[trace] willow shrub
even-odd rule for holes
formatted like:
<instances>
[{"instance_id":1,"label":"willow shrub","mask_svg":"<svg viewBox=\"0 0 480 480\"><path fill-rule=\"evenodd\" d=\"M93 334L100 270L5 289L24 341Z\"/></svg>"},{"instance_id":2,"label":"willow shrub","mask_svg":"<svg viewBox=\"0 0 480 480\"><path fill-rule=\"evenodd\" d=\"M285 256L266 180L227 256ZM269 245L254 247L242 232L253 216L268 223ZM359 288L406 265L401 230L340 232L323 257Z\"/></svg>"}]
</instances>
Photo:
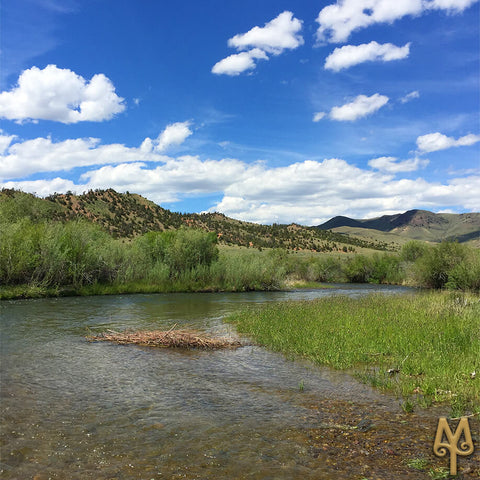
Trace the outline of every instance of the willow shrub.
<instances>
[{"instance_id":1,"label":"willow shrub","mask_svg":"<svg viewBox=\"0 0 480 480\"><path fill-rule=\"evenodd\" d=\"M437 245L428 247L423 254L416 259L413 268L416 282L420 285L425 287L438 289L445 288L478 291L480 290L480 251L464 244L460 244L456 242L443 242Z\"/></svg>"},{"instance_id":2,"label":"willow shrub","mask_svg":"<svg viewBox=\"0 0 480 480\"><path fill-rule=\"evenodd\" d=\"M33 223L26 218L21 221L0 228L0 282L7 285L24 284L40 284L46 287L65 285L70 285L77 287L95 282L108 280L110 267L101 253L108 250L108 245L113 242L110 236L99 227L90 223L79 221L73 221L65 224L53 222L49 223Z\"/></svg>"},{"instance_id":3,"label":"willow shrub","mask_svg":"<svg viewBox=\"0 0 480 480\"><path fill-rule=\"evenodd\" d=\"M207 233L197 230L182 228L176 230L161 232L150 232L141 237L137 241L137 246L145 251L152 265L160 261L169 267L171 276L176 277L199 266L209 266L218 259L217 237L215 233Z\"/></svg>"},{"instance_id":4,"label":"willow shrub","mask_svg":"<svg viewBox=\"0 0 480 480\"><path fill-rule=\"evenodd\" d=\"M233 250L235 251L224 252L216 263L212 265L210 281L220 289L234 291L265 290L272 290L280 288L284 281L286 273L286 268L284 262L277 255L253 250Z\"/></svg>"}]
</instances>

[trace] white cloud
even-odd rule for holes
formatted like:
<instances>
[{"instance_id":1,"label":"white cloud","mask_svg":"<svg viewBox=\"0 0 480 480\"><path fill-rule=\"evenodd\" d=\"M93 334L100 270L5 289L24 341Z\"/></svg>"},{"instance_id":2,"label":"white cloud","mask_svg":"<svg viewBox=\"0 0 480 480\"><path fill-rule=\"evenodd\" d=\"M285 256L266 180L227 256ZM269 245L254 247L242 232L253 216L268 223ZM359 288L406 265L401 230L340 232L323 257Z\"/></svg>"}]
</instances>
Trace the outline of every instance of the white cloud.
<instances>
[{"instance_id":1,"label":"white cloud","mask_svg":"<svg viewBox=\"0 0 480 480\"><path fill-rule=\"evenodd\" d=\"M413 91L403 96L405 97L400 98L400 102L403 103L407 103L412 100L420 97L420 95L418 91Z\"/></svg>"},{"instance_id":2,"label":"white cloud","mask_svg":"<svg viewBox=\"0 0 480 480\"><path fill-rule=\"evenodd\" d=\"M479 0L432 0L425 2L426 8L431 9L435 9L451 11L461 12L472 5Z\"/></svg>"},{"instance_id":3,"label":"white cloud","mask_svg":"<svg viewBox=\"0 0 480 480\"><path fill-rule=\"evenodd\" d=\"M316 225L336 215L347 215L357 218L373 217L388 213L401 212L411 208L428 208L435 209L439 206L458 205L463 209L477 209L480 199L480 176L474 176L452 180L448 184L430 183L420 178L415 180L402 179L394 180L393 176L369 170L360 169L340 159L327 159L322 162L306 161L279 168L265 168L255 174L233 184L226 189L223 199L209 210L222 212L227 215L244 220L262 223L285 223L296 222L308 225Z\"/></svg>"},{"instance_id":4,"label":"white cloud","mask_svg":"<svg viewBox=\"0 0 480 480\"><path fill-rule=\"evenodd\" d=\"M59 193L64 193L68 191L77 192L86 191L82 187L77 185L70 180L57 177L50 180L11 181L0 183L0 188L14 189L21 190L25 192L33 193L40 196L47 196L56 192Z\"/></svg>"},{"instance_id":5,"label":"white cloud","mask_svg":"<svg viewBox=\"0 0 480 480\"><path fill-rule=\"evenodd\" d=\"M228 40L228 45L236 49L241 53L233 54L221 60L214 65L212 69L212 73L236 76L248 70L253 70L256 66L256 60L269 60L268 54L277 55L288 49L295 49L304 43L303 37L299 33L302 28L302 21L293 17L293 13L286 10L271 21L266 23L264 27L260 27L256 26L244 34L238 34Z\"/></svg>"},{"instance_id":6,"label":"white cloud","mask_svg":"<svg viewBox=\"0 0 480 480\"><path fill-rule=\"evenodd\" d=\"M377 93L369 97L362 94L358 96L351 102L340 106L336 106L331 109L329 116L331 119L339 121L354 121L358 119L369 115L380 109L382 107L389 101L388 97Z\"/></svg>"},{"instance_id":7,"label":"white cloud","mask_svg":"<svg viewBox=\"0 0 480 480\"><path fill-rule=\"evenodd\" d=\"M316 122L320 121L322 119L326 116L326 113L324 112L316 112L313 117L313 121Z\"/></svg>"},{"instance_id":8,"label":"white cloud","mask_svg":"<svg viewBox=\"0 0 480 480\"><path fill-rule=\"evenodd\" d=\"M54 65L49 65L42 70L36 67L24 71L19 77L17 86L11 90L0 93L0 117L21 122L26 121L51 120L68 124L83 121L100 121L107 120L126 109L122 99L116 95L114 84L103 74L95 74L89 82L71 70L58 68Z\"/></svg>"},{"instance_id":9,"label":"white cloud","mask_svg":"<svg viewBox=\"0 0 480 480\"><path fill-rule=\"evenodd\" d=\"M359 168L341 159L328 159L321 161L306 160L281 167L271 167L262 163L250 164L236 159L204 160L194 156L185 156L174 158L151 154L148 160L127 162L115 164L111 155L112 163L94 168L81 175L77 183L57 175L51 180L39 180L11 181L0 183L0 187L17 188L43 195L70 190L80 193L92 188L113 188L119 191L132 191L143 195L158 203L175 202L183 197L200 195L223 194L223 198L210 209L239 219L264 223L278 222L283 223L298 222L306 225L319 224L331 217L340 214L363 218L404 211L410 208L446 208L455 205L464 210L477 208L480 203L480 176L471 175L463 178L455 178L444 184L427 182L423 179L395 179L394 173L405 170L426 161L401 161L391 158L380 160L375 158L376 167L382 167L384 171ZM29 168L28 161L18 158L25 168ZM44 157L51 159L47 148L43 153ZM158 161L154 164L148 163L152 158ZM29 171L35 171L35 165L31 165ZM46 159L42 165L50 163Z\"/></svg>"},{"instance_id":10,"label":"white cloud","mask_svg":"<svg viewBox=\"0 0 480 480\"><path fill-rule=\"evenodd\" d=\"M128 190L141 193L158 202L171 202L176 201L183 196L190 196L220 192L226 189L232 182L237 181L254 172L256 168L234 159L210 160L201 160L195 156L183 156L175 159L167 158L159 165L153 168L148 167L145 163L139 163L122 164L114 166L105 166L97 170L90 171L82 175L81 179L92 188L112 188L122 191Z\"/></svg>"},{"instance_id":11,"label":"white cloud","mask_svg":"<svg viewBox=\"0 0 480 480\"><path fill-rule=\"evenodd\" d=\"M6 151L14 139L17 138L15 135L5 135L1 129L0 132L0 155L3 155Z\"/></svg>"},{"instance_id":12,"label":"white cloud","mask_svg":"<svg viewBox=\"0 0 480 480\"><path fill-rule=\"evenodd\" d=\"M256 66L255 60L261 59L268 60L269 58L265 53L265 52L259 49L253 49L247 52L241 52L237 54L233 54L221 60L214 65L211 72L219 75L224 74L231 76L236 76L248 70L253 70Z\"/></svg>"},{"instance_id":13,"label":"white cloud","mask_svg":"<svg viewBox=\"0 0 480 480\"><path fill-rule=\"evenodd\" d=\"M191 122L188 121L184 122L179 122L168 125L162 133L158 136L155 148L156 151L161 152L166 151L169 147L182 144L193 132L190 130Z\"/></svg>"},{"instance_id":14,"label":"white cloud","mask_svg":"<svg viewBox=\"0 0 480 480\"><path fill-rule=\"evenodd\" d=\"M416 158L400 161L395 157L381 157L370 160L367 164L371 167L384 172L393 174L401 172L409 172L418 170L420 168L424 168L429 164L429 160L425 159Z\"/></svg>"},{"instance_id":15,"label":"white cloud","mask_svg":"<svg viewBox=\"0 0 480 480\"><path fill-rule=\"evenodd\" d=\"M67 171L77 167L135 161L146 158L144 154L137 148L129 148L120 144L100 145L100 139L90 138L70 139L60 142L53 142L51 138L38 138L11 144L0 158L0 178L6 179L11 178L24 177L38 172Z\"/></svg>"},{"instance_id":16,"label":"white cloud","mask_svg":"<svg viewBox=\"0 0 480 480\"><path fill-rule=\"evenodd\" d=\"M471 146L480 141L480 135L470 134L456 139L447 136L438 132L435 132L418 137L416 142L420 152L430 152L447 149L454 147L465 146Z\"/></svg>"},{"instance_id":17,"label":"white cloud","mask_svg":"<svg viewBox=\"0 0 480 480\"><path fill-rule=\"evenodd\" d=\"M326 58L325 64L325 68L336 72L364 62L373 61L381 61L385 62L407 58L410 51L410 42L401 47L396 46L390 43L382 44L373 41L367 44L362 44L357 46L349 45L337 48Z\"/></svg>"},{"instance_id":18,"label":"white cloud","mask_svg":"<svg viewBox=\"0 0 480 480\"><path fill-rule=\"evenodd\" d=\"M167 126L155 141L147 137L139 148L126 146L121 144L112 144L102 145L99 138L86 138L70 139L55 143L51 138L40 138L12 143L17 137L0 134L0 179L10 179L22 177L41 172L68 171L77 167L83 167L134 162L163 162L167 157L160 154L173 145L179 145L192 133L189 127L191 122L179 122Z\"/></svg>"},{"instance_id":19,"label":"white cloud","mask_svg":"<svg viewBox=\"0 0 480 480\"><path fill-rule=\"evenodd\" d=\"M254 47L275 55L281 54L286 49L295 49L304 43L303 37L299 33L302 28L302 21L293 17L293 12L285 11L262 27L256 26L244 34L238 34L228 40L228 45L239 50L244 50Z\"/></svg>"},{"instance_id":20,"label":"white cloud","mask_svg":"<svg viewBox=\"0 0 480 480\"><path fill-rule=\"evenodd\" d=\"M417 16L429 10L444 10L455 13L461 12L479 0L403 0L399 1L385 0L339 0L334 4L328 5L321 10L317 18L319 25L316 38L321 42L325 41L337 43L345 42L353 31L378 23L392 23L396 20L408 15Z\"/></svg>"}]
</instances>

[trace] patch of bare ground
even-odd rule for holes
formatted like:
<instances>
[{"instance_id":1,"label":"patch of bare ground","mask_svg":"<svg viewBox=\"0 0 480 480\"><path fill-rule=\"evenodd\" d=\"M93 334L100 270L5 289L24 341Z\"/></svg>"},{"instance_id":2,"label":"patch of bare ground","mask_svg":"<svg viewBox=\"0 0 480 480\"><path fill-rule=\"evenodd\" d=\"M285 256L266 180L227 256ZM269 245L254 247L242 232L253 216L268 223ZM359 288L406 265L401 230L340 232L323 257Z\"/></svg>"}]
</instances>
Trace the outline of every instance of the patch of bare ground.
<instances>
[{"instance_id":1,"label":"patch of bare ground","mask_svg":"<svg viewBox=\"0 0 480 480\"><path fill-rule=\"evenodd\" d=\"M308 431L311 455L325 465L335 478L335 471L339 478L354 478L374 480L403 479L410 480L453 478L448 476L449 456L441 459L433 454L433 445L438 419L431 416L382 411L376 412L364 406L338 400L327 400L310 406L323 420L319 426ZM471 418L470 426L476 447L475 452L467 457L458 456L458 475L454 478L467 480L480 478L480 454L477 435L479 431L480 423L477 418Z\"/></svg>"}]
</instances>

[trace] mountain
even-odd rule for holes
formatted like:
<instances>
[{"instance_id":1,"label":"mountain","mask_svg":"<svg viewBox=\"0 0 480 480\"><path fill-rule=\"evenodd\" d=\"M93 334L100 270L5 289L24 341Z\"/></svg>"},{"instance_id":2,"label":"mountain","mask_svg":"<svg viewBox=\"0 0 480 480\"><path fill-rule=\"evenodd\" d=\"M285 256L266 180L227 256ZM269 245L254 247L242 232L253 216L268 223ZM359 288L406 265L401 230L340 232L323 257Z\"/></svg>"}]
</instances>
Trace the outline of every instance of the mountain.
<instances>
[{"instance_id":1,"label":"mountain","mask_svg":"<svg viewBox=\"0 0 480 480\"><path fill-rule=\"evenodd\" d=\"M443 240L455 240L461 242L470 241L480 246L480 213L447 214L445 213L439 214L424 210L415 209L403 213L383 216L371 219L352 219L348 217L340 216L335 217L317 227L321 230L328 230L333 232L353 235L363 238L376 238L385 240L389 237L393 242L395 238L401 243L407 240L412 239L434 242L439 242Z\"/></svg>"},{"instance_id":2,"label":"mountain","mask_svg":"<svg viewBox=\"0 0 480 480\"><path fill-rule=\"evenodd\" d=\"M33 222L46 221L68 221L83 219L100 225L113 236L119 238L131 238L152 231L162 231L186 226L216 233L220 244L259 248L283 248L291 250L300 250L330 252L351 252L363 249L386 250L395 250L396 245L373 239L364 239L311 227L305 227L297 224L283 225L262 225L236 220L219 213L187 214L172 212L137 194L128 193L119 193L112 189L104 190L92 190L81 195L75 195L70 192L52 195L44 199L17 190L3 189L0 193L0 223L17 222L20 218L27 217Z\"/></svg>"}]
</instances>

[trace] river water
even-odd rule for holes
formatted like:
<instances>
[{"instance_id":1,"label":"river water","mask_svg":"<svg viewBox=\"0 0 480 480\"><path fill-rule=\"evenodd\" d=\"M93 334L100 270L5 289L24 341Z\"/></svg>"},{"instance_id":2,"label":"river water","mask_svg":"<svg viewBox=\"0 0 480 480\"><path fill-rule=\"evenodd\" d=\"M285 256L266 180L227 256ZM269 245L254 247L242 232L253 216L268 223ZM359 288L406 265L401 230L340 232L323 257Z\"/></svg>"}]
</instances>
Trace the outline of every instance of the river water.
<instances>
[{"instance_id":1,"label":"river water","mask_svg":"<svg viewBox=\"0 0 480 480\"><path fill-rule=\"evenodd\" d=\"M340 286L334 289L267 293L173 294L84 297L11 301L1 302L1 405L2 409L1 478L10 479L241 479L298 479L359 478L357 474L336 476L318 450L313 451L312 432L331 420L331 414L321 409L339 400L344 405L361 405L371 411L392 415L401 413L398 400L359 383L347 374L313 366L304 362L290 361L261 347L248 345L235 350L187 351L86 342L85 335L106 330L146 329L191 328L212 334L236 336L231 327L222 321L225 315L251 304L292 299L309 299L336 293L360 295L377 290L397 294L406 290L398 287Z\"/></svg>"}]
</instances>

